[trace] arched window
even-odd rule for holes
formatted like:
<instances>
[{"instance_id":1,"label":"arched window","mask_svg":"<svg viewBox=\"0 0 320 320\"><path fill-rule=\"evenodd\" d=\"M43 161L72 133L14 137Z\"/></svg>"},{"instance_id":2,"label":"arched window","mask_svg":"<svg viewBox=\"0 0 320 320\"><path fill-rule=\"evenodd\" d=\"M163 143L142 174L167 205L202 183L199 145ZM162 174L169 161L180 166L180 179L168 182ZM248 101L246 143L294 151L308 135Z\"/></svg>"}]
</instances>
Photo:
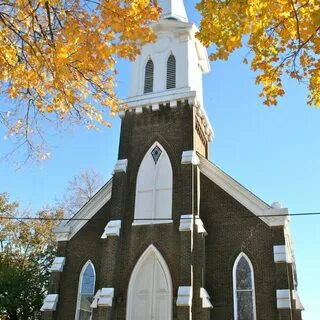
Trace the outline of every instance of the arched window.
<instances>
[{"instance_id":1,"label":"arched window","mask_svg":"<svg viewBox=\"0 0 320 320\"><path fill-rule=\"evenodd\" d=\"M95 272L93 264L89 260L84 266L80 274L79 281L78 293L77 304L76 315L75 320L91 320L92 314L91 304L93 300L95 287Z\"/></svg>"},{"instance_id":2,"label":"arched window","mask_svg":"<svg viewBox=\"0 0 320 320\"><path fill-rule=\"evenodd\" d=\"M172 187L173 177L171 163L167 153L159 143L155 143L148 151L144 157L140 165L137 177L136 189L135 206L134 218L136 223L146 224L147 223L158 223L169 222L172 217Z\"/></svg>"},{"instance_id":3,"label":"arched window","mask_svg":"<svg viewBox=\"0 0 320 320\"><path fill-rule=\"evenodd\" d=\"M167 64L167 89L172 89L176 87L176 60L173 54L171 54L168 59Z\"/></svg>"},{"instance_id":4,"label":"arched window","mask_svg":"<svg viewBox=\"0 0 320 320\"><path fill-rule=\"evenodd\" d=\"M154 71L154 65L152 60L150 59L149 59L146 65L145 70L145 76L144 89L144 93L149 93L153 92Z\"/></svg>"},{"instance_id":5,"label":"arched window","mask_svg":"<svg viewBox=\"0 0 320 320\"><path fill-rule=\"evenodd\" d=\"M148 320L152 319L163 320L172 320L172 301L173 303L172 282L170 272L168 267L164 259L157 249L151 244L148 249L142 254L135 267L130 278L128 290L127 305L127 320Z\"/></svg>"},{"instance_id":6,"label":"arched window","mask_svg":"<svg viewBox=\"0 0 320 320\"><path fill-rule=\"evenodd\" d=\"M255 292L254 289L254 276L253 267L248 257L243 253L241 253L236 260L234 264L233 271L233 281L234 303L234 320L256 320Z\"/></svg>"}]
</instances>

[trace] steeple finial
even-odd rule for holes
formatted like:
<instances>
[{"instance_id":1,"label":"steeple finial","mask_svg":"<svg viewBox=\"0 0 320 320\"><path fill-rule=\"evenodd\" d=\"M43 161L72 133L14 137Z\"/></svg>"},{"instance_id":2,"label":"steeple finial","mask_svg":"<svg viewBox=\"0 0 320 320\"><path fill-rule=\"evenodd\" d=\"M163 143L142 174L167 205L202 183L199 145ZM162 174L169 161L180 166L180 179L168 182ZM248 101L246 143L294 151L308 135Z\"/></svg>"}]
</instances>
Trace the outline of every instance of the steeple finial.
<instances>
[{"instance_id":1,"label":"steeple finial","mask_svg":"<svg viewBox=\"0 0 320 320\"><path fill-rule=\"evenodd\" d=\"M170 18L178 20L185 22L188 22L188 20L186 12L184 5L183 0L158 0L159 5L162 9L162 13L161 17L162 19L166 19Z\"/></svg>"}]
</instances>

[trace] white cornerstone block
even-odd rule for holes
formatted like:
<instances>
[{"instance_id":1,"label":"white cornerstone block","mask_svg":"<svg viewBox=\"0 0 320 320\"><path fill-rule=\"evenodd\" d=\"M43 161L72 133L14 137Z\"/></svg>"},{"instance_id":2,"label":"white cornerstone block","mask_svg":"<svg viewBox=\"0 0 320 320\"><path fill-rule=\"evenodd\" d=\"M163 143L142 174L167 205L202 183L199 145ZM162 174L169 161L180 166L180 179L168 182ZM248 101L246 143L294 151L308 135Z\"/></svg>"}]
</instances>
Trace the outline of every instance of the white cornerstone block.
<instances>
[{"instance_id":1,"label":"white cornerstone block","mask_svg":"<svg viewBox=\"0 0 320 320\"><path fill-rule=\"evenodd\" d=\"M114 294L114 288L102 288L100 292L99 298L97 303L99 307L112 307L113 300Z\"/></svg>"},{"instance_id":2,"label":"white cornerstone block","mask_svg":"<svg viewBox=\"0 0 320 320\"><path fill-rule=\"evenodd\" d=\"M191 151L184 151L182 154L182 158L181 162L182 164L186 164L199 165L200 164L200 160L195 151L193 150L189 150Z\"/></svg>"},{"instance_id":3,"label":"white cornerstone block","mask_svg":"<svg viewBox=\"0 0 320 320\"><path fill-rule=\"evenodd\" d=\"M55 311L56 309L57 304L58 300L58 294L48 294L45 298L42 306L40 310L41 311Z\"/></svg>"},{"instance_id":4,"label":"white cornerstone block","mask_svg":"<svg viewBox=\"0 0 320 320\"><path fill-rule=\"evenodd\" d=\"M279 289L276 291L277 301L277 308L280 309L291 309L290 289Z\"/></svg>"},{"instance_id":5,"label":"white cornerstone block","mask_svg":"<svg viewBox=\"0 0 320 320\"><path fill-rule=\"evenodd\" d=\"M109 221L105 228L103 233L101 237L102 239L106 239L109 236L119 236L120 234L121 224L121 220L113 220Z\"/></svg>"},{"instance_id":6,"label":"white cornerstone block","mask_svg":"<svg viewBox=\"0 0 320 320\"><path fill-rule=\"evenodd\" d=\"M291 260L289 252L286 246L287 245L277 245L273 247L274 255L274 262L277 263L281 263L285 262L287 263L291 263Z\"/></svg>"},{"instance_id":7,"label":"white cornerstone block","mask_svg":"<svg viewBox=\"0 0 320 320\"><path fill-rule=\"evenodd\" d=\"M178 288L178 292L176 305L179 306L191 306L192 302L192 287L190 286L181 286Z\"/></svg>"},{"instance_id":8,"label":"white cornerstone block","mask_svg":"<svg viewBox=\"0 0 320 320\"><path fill-rule=\"evenodd\" d=\"M65 264L65 257L55 257L55 258L50 268L50 271L57 272L62 272Z\"/></svg>"},{"instance_id":9,"label":"white cornerstone block","mask_svg":"<svg viewBox=\"0 0 320 320\"><path fill-rule=\"evenodd\" d=\"M126 159L121 159L123 160L118 160L116 163L115 167L114 168L114 173L121 172L122 172L126 173L128 162L128 160Z\"/></svg>"}]
</instances>

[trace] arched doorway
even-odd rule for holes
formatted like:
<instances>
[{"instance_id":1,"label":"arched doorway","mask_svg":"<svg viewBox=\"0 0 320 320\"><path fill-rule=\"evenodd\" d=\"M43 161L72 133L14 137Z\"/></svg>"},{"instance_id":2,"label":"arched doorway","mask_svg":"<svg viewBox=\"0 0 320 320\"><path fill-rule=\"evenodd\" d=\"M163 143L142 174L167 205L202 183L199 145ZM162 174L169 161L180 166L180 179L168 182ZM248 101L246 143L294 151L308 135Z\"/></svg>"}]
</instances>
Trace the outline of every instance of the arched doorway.
<instances>
[{"instance_id":1,"label":"arched doorway","mask_svg":"<svg viewBox=\"0 0 320 320\"><path fill-rule=\"evenodd\" d=\"M172 320L172 283L170 273L167 265L161 254L159 252L152 244L143 254L138 261L132 273L129 283L127 305L127 320Z\"/></svg>"}]
</instances>

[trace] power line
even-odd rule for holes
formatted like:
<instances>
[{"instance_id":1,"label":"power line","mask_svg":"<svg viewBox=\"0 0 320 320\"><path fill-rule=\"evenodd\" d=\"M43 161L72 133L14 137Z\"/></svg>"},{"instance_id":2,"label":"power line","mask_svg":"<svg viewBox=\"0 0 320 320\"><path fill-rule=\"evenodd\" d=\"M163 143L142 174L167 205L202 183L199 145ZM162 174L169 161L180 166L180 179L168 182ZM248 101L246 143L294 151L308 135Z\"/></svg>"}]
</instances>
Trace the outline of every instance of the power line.
<instances>
[{"instance_id":1,"label":"power line","mask_svg":"<svg viewBox=\"0 0 320 320\"><path fill-rule=\"evenodd\" d=\"M50 221L82 221L105 220L105 218L94 218L96 217L90 218L57 218L35 217L26 217L4 216L0 216L0 221L1 219L8 220L27 220ZM255 214L249 215L236 217L232 217L228 216L222 218L230 219L249 218L257 218L284 217L307 216L315 216L320 215L320 212L304 212L302 213L282 214L272 215L268 214L264 215L253 215ZM157 218L149 219L151 218L146 218L144 219L133 219L136 221L150 221L150 220L154 221L183 220L192 220L189 218L174 218L170 219L166 218ZM201 217L194 217L194 219L201 219ZM223 217L218 217L221 218Z\"/></svg>"}]
</instances>

